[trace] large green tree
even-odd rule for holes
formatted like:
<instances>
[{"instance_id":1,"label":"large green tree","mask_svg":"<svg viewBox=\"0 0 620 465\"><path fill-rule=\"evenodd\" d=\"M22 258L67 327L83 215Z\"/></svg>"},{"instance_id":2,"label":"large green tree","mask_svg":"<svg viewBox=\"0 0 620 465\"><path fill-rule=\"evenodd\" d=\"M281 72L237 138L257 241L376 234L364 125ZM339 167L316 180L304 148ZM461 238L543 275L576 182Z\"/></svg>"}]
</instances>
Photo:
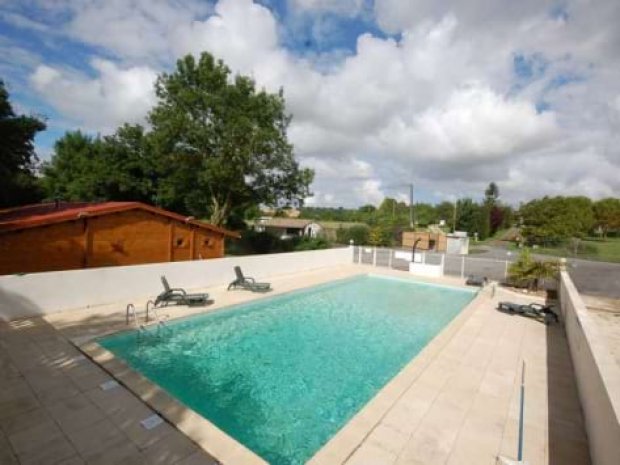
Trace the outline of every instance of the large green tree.
<instances>
[{"instance_id":1,"label":"large green tree","mask_svg":"<svg viewBox=\"0 0 620 465\"><path fill-rule=\"evenodd\" d=\"M41 119L32 116L16 115L9 100L9 95L2 80L0 80L0 208L13 206L36 201L40 199L40 195L35 174L36 164L38 160L34 148L34 138L37 133L45 129L46 125Z\"/></svg>"},{"instance_id":2,"label":"large green tree","mask_svg":"<svg viewBox=\"0 0 620 465\"><path fill-rule=\"evenodd\" d=\"M124 125L117 130L115 134L101 138L88 136L79 131L68 132L56 142L52 159L43 165L43 183L47 197L76 201L120 200L143 201L156 204L156 186L158 177L147 136L141 126Z\"/></svg>"},{"instance_id":3,"label":"large green tree","mask_svg":"<svg viewBox=\"0 0 620 465\"><path fill-rule=\"evenodd\" d=\"M222 61L216 61L209 53L203 53L198 60L189 55L178 61L174 73L160 75L156 84L156 92L159 102L149 115L152 131L153 146L163 175L158 191L158 200L166 206L178 210L186 210L197 216L209 215L211 223L223 225L234 207L260 204L277 205L300 202L309 195L309 186L313 178L313 171L299 167L285 133L291 118L286 114L283 93L273 94L256 88L252 79L242 76L233 76Z\"/></svg>"},{"instance_id":4,"label":"large green tree","mask_svg":"<svg viewBox=\"0 0 620 465\"><path fill-rule=\"evenodd\" d=\"M586 197L559 197L545 197L533 200L521 206L520 211L524 226L522 231L529 243L557 243L567 239L583 237L591 231L595 224L594 210L591 200Z\"/></svg>"},{"instance_id":5,"label":"large green tree","mask_svg":"<svg viewBox=\"0 0 620 465\"><path fill-rule=\"evenodd\" d=\"M593 206L596 224L601 230L603 237L606 238L609 231L612 230L620 230L620 199L616 198L606 198L595 202Z\"/></svg>"}]
</instances>

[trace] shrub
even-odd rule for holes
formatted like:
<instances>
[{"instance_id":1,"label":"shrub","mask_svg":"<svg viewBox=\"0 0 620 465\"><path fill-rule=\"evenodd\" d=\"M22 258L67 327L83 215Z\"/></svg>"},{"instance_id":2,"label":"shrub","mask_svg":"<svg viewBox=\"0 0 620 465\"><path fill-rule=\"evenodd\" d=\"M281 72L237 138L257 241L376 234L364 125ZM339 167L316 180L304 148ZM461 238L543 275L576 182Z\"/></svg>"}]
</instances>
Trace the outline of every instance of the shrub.
<instances>
[{"instance_id":1,"label":"shrub","mask_svg":"<svg viewBox=\"0 0 620 465\"><path fill-rule=\"evenodd\" d=\"M509 269L509 278L511 282L517 286L530 288L536 290L538 290L541 283L544 279L556 277L559 269L559 262L554 260L552 261L541 261L533 259L529 250L524 248L517 261L512 264Z\"/></svg>"},{"instance_id":2,"label":"shrub","mask_svg":"<svg viewBox=\"0 0 620 465\"><path fill-rule=\"evenodd\" d=\"M368 244L369 234L369 227L364 225L360 225L358 226L354 226L350 228L341 228L337 230L336 235L336 239L338 243L343 244L349 244L350 240L353 240L355 245L364 245Z\"/></svg>"}]
</instances>

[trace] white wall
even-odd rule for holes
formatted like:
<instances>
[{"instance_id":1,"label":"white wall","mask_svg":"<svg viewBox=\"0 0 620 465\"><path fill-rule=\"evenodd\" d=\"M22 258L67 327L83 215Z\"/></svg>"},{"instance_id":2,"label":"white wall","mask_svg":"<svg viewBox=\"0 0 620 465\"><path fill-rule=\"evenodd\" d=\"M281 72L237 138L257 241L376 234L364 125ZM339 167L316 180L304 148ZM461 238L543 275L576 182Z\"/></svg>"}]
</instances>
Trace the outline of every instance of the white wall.
<instances>
[{"instance_id":1,"label":"white wall","mask_svg":"<svg viewBox=\"0 0 620 465\"><path fill-rule=\"evenodd\" d=\"M230 283L234 277L233 267L239 265L247 276L263 281L275 276L352 263L352 248L338 248L322 250L262 255L226 257L217 259L89 269L16 275L0 276L0 320L8 320L23 317L56 312L62 310L108 304L156 295L162 291L160 276L165 275L172 287L181 287L189 290Z\"/></svg>"},{"instance_id":2,"label":"white wall","mask_svg":"<svg viewBox=\"0 0 620 465\"><path fill-rule=\"evenodd\" d=\"M590 316L570 277L566 271L562 271L560 282L560 302L576 378L581 403L584 413L592 461L594 465L620 465L620 368L609 351L604 337L600 332L595 321Z\"/></svg>"}]
</instances>

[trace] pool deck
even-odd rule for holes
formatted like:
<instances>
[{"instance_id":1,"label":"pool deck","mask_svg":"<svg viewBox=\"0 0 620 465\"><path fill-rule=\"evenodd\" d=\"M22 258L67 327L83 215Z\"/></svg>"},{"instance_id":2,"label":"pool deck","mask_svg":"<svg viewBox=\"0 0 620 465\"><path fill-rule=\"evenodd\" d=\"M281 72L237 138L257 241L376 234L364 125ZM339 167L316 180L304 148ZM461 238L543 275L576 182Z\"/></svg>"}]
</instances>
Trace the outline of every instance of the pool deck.
<instances>
[{"instance_id":1,"label":"pool deck","mask_svg":"<svg viewBox=\"0 0 620 465\"><path fill-rule=\"evenodd\" d=\"M524 458L531 464L590 464L589 451L567 342L561 325L546 326L536 320L505 314L494 309L500 299L526 303L536 300L498 288L494 298L488 287L309 461L314 465L466 464L494 464L498 454L516 458L519 408L519 386L522 360L526 363L525 441ZM222 450L217 436L201 435L201 424L190 410L154 405L171 400L160 396L149 405L125 387L125 383L105 391L99 386L113 377L80 352L74 344L85 348L93 337L127 328L124 305L119 304L57 313L0 324L0 464L168 464L191 465L222 463L240 465L257 462L242 451ZM362 273L391 275L410 279L410 274L362 265L351 265L272 279L274 292L264 295L241 291L227 292L223 286L206 289L216 302L206 307L170 307L162 312L174 319ZM167 421L148 431L139 424L156 410L175 421L180 430ZM461 286L462 279L414 279ZM216 461L204 449L215 453Z\"/></svg>"}]
</instances>

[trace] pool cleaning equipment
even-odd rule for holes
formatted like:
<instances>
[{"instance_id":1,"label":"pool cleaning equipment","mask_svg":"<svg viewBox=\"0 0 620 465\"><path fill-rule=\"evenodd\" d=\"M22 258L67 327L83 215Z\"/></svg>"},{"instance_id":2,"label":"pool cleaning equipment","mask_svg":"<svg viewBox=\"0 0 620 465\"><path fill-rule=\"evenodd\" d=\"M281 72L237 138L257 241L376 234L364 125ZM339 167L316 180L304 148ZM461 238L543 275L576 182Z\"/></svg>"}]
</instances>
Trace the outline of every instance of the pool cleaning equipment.
<instances>
[{"instance_id":1,"label":"pool cleaning equipment","mask_svg":"<svg viewBox=\"0 0 620 465\"><path fill-rule=\"evenodd\" d=\"M512 459L502 456L498 456L496 463L500 465L528 465L528 462L523 460L524 423L525 390L525 360L522 363L522 371L520 391L520 405L519 426L519 430L517 450L517 459Z\"/></svg>"}]
</instances>

